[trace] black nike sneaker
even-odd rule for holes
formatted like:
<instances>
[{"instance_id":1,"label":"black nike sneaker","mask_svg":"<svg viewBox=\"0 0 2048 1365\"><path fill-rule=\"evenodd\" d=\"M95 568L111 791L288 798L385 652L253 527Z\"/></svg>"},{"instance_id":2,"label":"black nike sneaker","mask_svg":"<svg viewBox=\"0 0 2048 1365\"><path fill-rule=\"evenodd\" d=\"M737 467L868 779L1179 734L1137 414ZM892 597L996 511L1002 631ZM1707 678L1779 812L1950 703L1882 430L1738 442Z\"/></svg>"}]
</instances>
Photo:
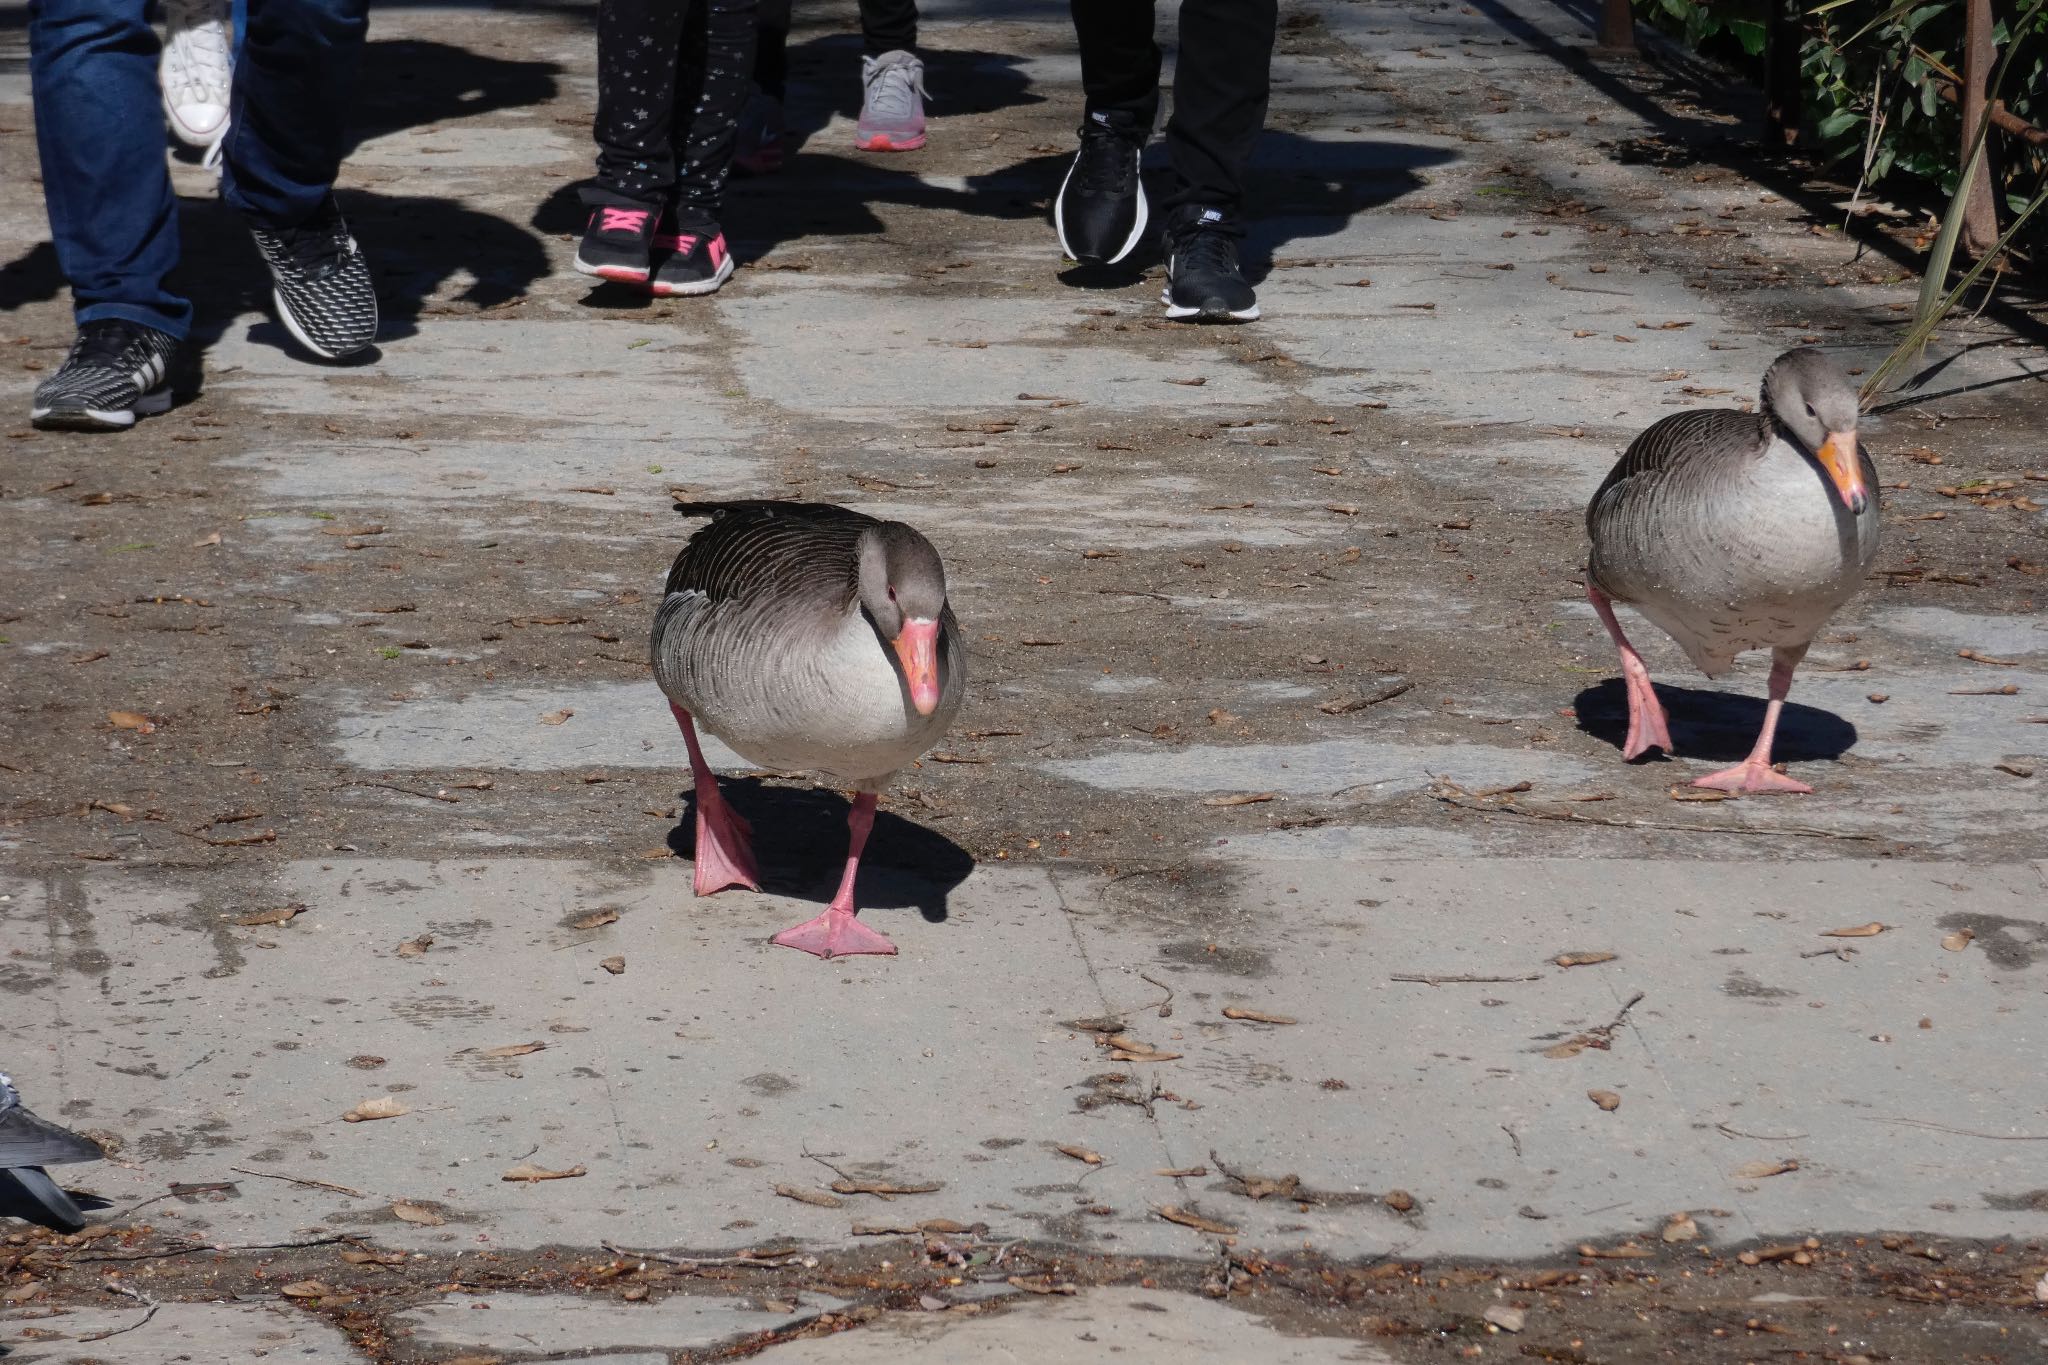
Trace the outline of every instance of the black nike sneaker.
<instances>
[{"instance_id":1,"label":"black nike sneaker","mask_svg":"<svg viewBox=\"0 0 2048 1365\"><path fill-rule=\"evenodd\" d=\"M1124 260L1142 240L1150 214L1139 171L1139 158L1150 131L1126 110L1093 112L1079 130L1080 146L1055 202L1055 224L1063 251L1070 258L1087 265L1106 265Z\"/></svg>"},{"instance_id":2,"label":"black nike sneaker","mask_svg":"<svg viewBox=\"0 0 2048 1365\"><path fill-rule=\"evenodd\" d=\"M62 367L35 388L31 413L32 426L44 429L92 431L126 430L134 425L138 417L166 412L173 403L173 370L181 343L162 331L122 319L102 319L84 323Z\"/></svg>"},{"instance_id":3,"label":"black nike sneaker","mask_svg":"<svg viewBox=\"0 0 2048 1365\"><path fill-rule=\"evenodd\" d=\"M282 323L299 343L323 359L339 359L367 348L374 339L378 321L377 299L366 259L351 235L331 194L309 221L292 228L278 228L251 222L250 231L274 281L273 297Z\"/></svg>"},{"instance_id":4,"label":"black nike sneaker","mask_svg":"<svg viewBox=\"0 0 2048 1365\"><path fill-rule=\"evenodd\" d=\"M1255 292L1242 275L1237 248L1238 229L1216 208L1201 208L1173 223L1166 232L1167 282L1161 296L1168 318L1209 322L1244 322L1260 318Z\"/></svg>"}]
</instances>

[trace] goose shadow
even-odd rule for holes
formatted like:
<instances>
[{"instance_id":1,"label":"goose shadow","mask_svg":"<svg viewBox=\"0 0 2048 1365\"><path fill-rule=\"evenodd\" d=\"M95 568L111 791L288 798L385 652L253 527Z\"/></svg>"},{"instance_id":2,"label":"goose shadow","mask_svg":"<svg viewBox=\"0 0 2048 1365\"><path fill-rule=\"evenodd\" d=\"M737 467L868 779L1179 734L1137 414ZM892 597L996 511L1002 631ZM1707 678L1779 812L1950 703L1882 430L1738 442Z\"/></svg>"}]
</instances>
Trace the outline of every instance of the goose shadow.
<instances>
[{"instance_id":1,"label":"goose shadow","mask_svg":"<svg viewBox=\"0 0 2048 1365\"><path fill-rule=\"evenodd\" d=\"M765 891L824 904L835 894L844 865L849 801L833 791L770 785L757 778L721 777L719 789L754 830L753 848ZM861 862L856 901L861 910L916 908L929 923L944 923L949 915L949 894L973 871L974 857L944 835L885 809L878 811ZM695 793L683 792L677 822L666 839L670 849L682 858L695 860Z\"/></svg>"},{"instance_id":2,"label":"goose shadow","mask_svg":"<svg viewBox=\"0 0 2048 1365\"><path fill-rule=\"evenodd\" d=\"M1763 697L1657 683L1656 690L1665 707L1670 730L1680 758L1733 763L1744 759L1753 747L1764 718L1767 702ZM1855 725L1834 713L1788 700L1781 714L1772 757L1778 761L1833 760L1849 750L1859 738ZM1619 678L1610 678L1581 691L1573 702L1579 730L1619 749L1626 739L1628 714L1625 687Z\"/></svg>"}]
</instances>

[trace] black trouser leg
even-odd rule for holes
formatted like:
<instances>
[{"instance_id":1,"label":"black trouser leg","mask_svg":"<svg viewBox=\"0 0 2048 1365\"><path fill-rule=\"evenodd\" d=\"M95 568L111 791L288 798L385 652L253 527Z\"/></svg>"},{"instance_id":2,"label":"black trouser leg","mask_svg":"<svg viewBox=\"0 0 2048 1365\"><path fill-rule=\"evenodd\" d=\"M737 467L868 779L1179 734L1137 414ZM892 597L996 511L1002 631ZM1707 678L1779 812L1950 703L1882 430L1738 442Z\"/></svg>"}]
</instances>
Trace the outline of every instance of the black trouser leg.
<instances>
[{"instance_id":1,"label":"black trouser leg","mask_svg":"<svg viewBox=\"0 0 2048 1365\"><path fill-rule=\"evenodd\" d=\"M673 201L677 220L683 226L707 227L716 222L722 210L723 190L735 148L735 132L748 95L756 53L757 0L693 0L676 62L672 142L678 157Z\"/></svg>"},{"instance_id":2,"label":"black trouser leg","mask_svg":"<svg viewBox=\"0 0 2048 1365\"><path fill-rule=\"evenodd\" d=\"M1277 0L1183 0L1180 12L1180 41L1176 67L1173 111L1166 130L1166 141L1177 184L1162 206L1169 211L1184 205L1215 206L1234 218L1242 204L1244 178L1256 140L1263 129L1268 105L1271 60L1277 24ZM1077 12L1091 0L1075 0Z\"/></svg>"},{"instance_id":3,"label":"black trouser leg","mask_svg":"<svg viewBox=\"0 0 2048 1365\"><path fill-rule=\"evenodd\" d=\"M757 44L752 78L763 93L778 101L786 97L787 73L787 46L791 20L791 0L761 0L756 25Z\"/></svg>"},{"instance_id":4,"label":"black trouser leg","mask_svg":"<svg viewBox=\"0 0 2048 1365\"><path fill-rule=\"evenodd\" d=\"M860 0L859 8L863 34L865 56L878 56L893 50L916 51L918 16L916 0Z\"/></svg>"},{"instance_id":5,"label":"black trouser leg","mask_svg":"<svg viewBox=\"0 0 2048 1365\"><path fill-rule=\"evenodd\" d=\"M598 99L594 133L598 148L596 183L585 191L586 202L657 205L669 197L676 183L675 111L678 103L677 70L688 6L675 0L600 0L598 18ZM695 101L684 95L684 108Z\"/></svg>"},{"instance_id":6,"label":"black trouser leg","mask_svg":"<svg viewBox=\"0 0 2048 1365\"><path fill-rule=\"evenodd\" d=\"M1129 112L1137 127L1148 134L1158 112L1161 53L1154 39L1153 0L1071 0L1071 12L1079 47L1086 112L1090 114L1122 111Z\"/></svg>"}]
</instances>

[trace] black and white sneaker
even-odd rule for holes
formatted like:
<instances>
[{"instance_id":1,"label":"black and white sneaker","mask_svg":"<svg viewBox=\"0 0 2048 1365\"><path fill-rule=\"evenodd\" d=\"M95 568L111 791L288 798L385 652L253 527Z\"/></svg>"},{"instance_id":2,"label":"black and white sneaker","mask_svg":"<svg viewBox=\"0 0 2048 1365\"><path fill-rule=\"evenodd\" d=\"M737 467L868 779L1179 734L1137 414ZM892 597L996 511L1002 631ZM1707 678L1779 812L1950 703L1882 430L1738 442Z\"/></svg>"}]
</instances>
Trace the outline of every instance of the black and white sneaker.
<instances>
[{"instance_id":1,"label":"black and white sneaker","mask_svg":"<svg viewBox=\"0 0 2048 1365\"><path fill-rule=\"evenodd\" d=\"M1206 208L1167 229L1167 282L1161 297L1169 318L1214 322L1239 322L1255 320L1261 316L1254 290L1243 278L1238 258L1237 231L1218 209Z\"/></svg>"},{"instance_id":2,"label":"black and white sneaker","mask_svg":"<svg viewBox=\"0 0 2048 1365\"><path fill-rule=\"evenodd\" d=\"M121 319L103 319L82 323L75 343L60 369L35 388L30 419L35 428L92 431L124 430L133 426L138 416L161 414L169 409L173 400L173 369L180 342L162 331Z\"/></svg>"},{"instance_id":3,"label":"black and white sneaker","mask_svg":"<svg viewBox=\"0 0 2048 1365\"><path fill-rule=\"evenodd\" d=\"M1067 256L1086 265L1106 265L1122 261L1141 242L1150 214L1139 170L1140 155L1150 131L1126 110L1093 112L1079 130L1080 146L1055 203L1054 219L1061 247Z\"/></svg>"},{"instance_id":4,"label":"black and white sneaker","mask_svg":"<svg viewBox=\"0 0 2048 1365\"><path fill-rule=\"evenodd\" d=\"M375 338L378 321L377 299L366 259L351 235L331 194L309 222L285 230L251 222L251 233L274 281L273 298L284 326L307 349L324 359L339 359L367 348Z\"/></svg>"}]
</instances>

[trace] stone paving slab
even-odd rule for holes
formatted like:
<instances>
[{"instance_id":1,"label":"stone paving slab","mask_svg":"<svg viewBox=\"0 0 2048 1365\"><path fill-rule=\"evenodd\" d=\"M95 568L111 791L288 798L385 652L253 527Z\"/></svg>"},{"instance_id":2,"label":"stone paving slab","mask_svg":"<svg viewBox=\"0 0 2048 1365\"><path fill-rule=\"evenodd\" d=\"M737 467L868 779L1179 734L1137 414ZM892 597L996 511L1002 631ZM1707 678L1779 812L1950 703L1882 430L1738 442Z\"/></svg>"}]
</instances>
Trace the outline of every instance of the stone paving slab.
<instances>
[{"instance_id":1,"label":"stone paving slab","mask_svg":"<svg viewBox=\"0 0 2048 1365\"><path fill-rule=\"evenodd\" d=\"M363 1360L338 1328L312 1314L279 1304L166 1303L151 1309L139 1303L112 1308L77 1308L55 1313L19 1312L0 1315L0 1356L11 1365L221 1365L225 1362L261 1361L269 1365L361 1365Z\"/></svg>"},{"instance_id":2,"label":"stone paving slab","mask_svg":"<svg viewBox=\"0 0 2048 1365\"><path fill-rule=\"evenodd\" d=\"M1527 1256L1642 1229L1689 1208L1714 1240L1881 1227L2000 1238L2039 1222L2034 1144L2048 1083L2008 1063L2039 1045L2048 938L2035 866L1414 860L1241 864L1178 881L986 868L950 893L942 922L883 907L869 911L903 955L821 962L764 941L815 906L785 897L733 893L693 902L682 861L612 867L502 858L440 863L339 859L291 865L258 900L225 901L104 873L4 888L0 925L14 944L0 1044L30 1099L74 1124L120 1134L124 1162L79 1169L75 1180L126 1207L181 1181L239 1180L234 1198L155 1203L158 1226L229 1244L348 1230L400 1247L744 1246L779 1237L822 1248L936 1217L1107 1251L1203 1255L1206 1236L1155 1216L1175 1204L1238 1227L1251 1245L1358 1255ZM1246 1201L1216 1169L1212 1151L1236 1171L1298 1176L1319 1202ZM1108 1013L1171 1061L1118 1060L1076 1022ZM944 1188L891 1201L828 1191L845 1175ZM236 927L232 917L294 901L308 907L286 926ZM588 1175L529 1186L499 1176L527 1160ZM345 1110L384 1095L410 1108L401 1118L346 1124ZM1398 973L1543 978L1433 985L1391 981ZM1616 961L1562 970L1545 960L1565 950L1614 951ZM446 1220L425 1228L397 1219L392 1201L424 1203ZM1296 1017L1293 1027L1227 1020L1231 1005ZM233 1174L231 1166L343 1186L355 1195ZM1868 939L1819 936L1873 920L1893 927ZM839 1201L825 1208L774 1193L779 1186ZM1757 1161L1799 1164L1767 1179L1743 1169ZM619 919L586 931L569 922L602 909ZM1419 1207L1397 1213L1380 1196L1406 1189ZM1064 1144L1102 1154L1094 1168L1058 1151Z\"/></svg>"},{"instance_id":3,"label":"stone paving slab","mask_svg":"<svg viewBox=\"0 0 2048 1365\"><path fill-rule=\"evenodd\" d=\"M765 1365L1069 1365L1183 1365L1190 1360L1240 1365L1392 1365L1393 1357L1355 1340L1287 1335L1240 1310L1207 1299L1130 1289L1095 1289L1073 1297L1054 1297L1020 1305L999 1316L963 1318L953 1313L889 1313L852 1332L780 1343L755 1357Z\"/></svg>"},{"instance_id":4,"label":"stone paving slab","mask_svg":"<svg viewBox=\"0 0 2048 1365\"><path fill-rule=\"evenodd\" d=\"M797 1308L785 1309L739 1298L674 1294L656 1302L638 1304L575 1296L497 1294L438 1300L396 1315L395 1322L409 1333L408 1351L435 1354L443 1348L556 1355L597 1349L642 1348L701 1351L734 1348L757 1334L783 1329L846 1306L842 1300L808 1293Z\"/></svg>"}]
</instances>

